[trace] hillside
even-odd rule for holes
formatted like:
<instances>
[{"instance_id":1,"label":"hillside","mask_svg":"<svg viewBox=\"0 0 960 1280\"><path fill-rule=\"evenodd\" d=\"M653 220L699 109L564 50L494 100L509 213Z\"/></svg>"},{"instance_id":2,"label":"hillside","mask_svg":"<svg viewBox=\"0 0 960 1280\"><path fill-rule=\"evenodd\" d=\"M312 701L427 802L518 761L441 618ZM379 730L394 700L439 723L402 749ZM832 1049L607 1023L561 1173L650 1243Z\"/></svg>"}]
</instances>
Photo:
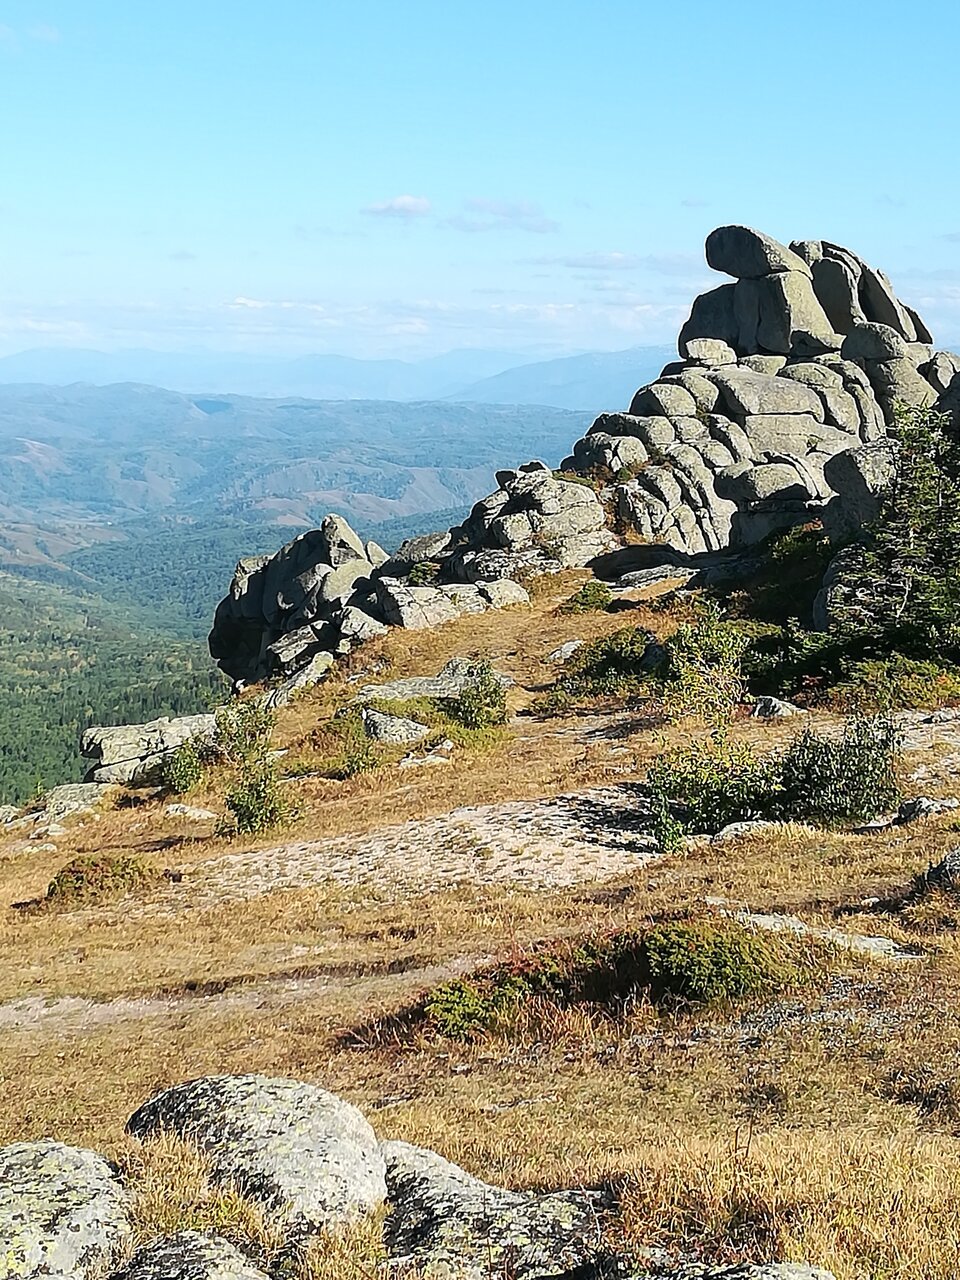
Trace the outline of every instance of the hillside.
<instances>
[{"instance_id":1,"label":"hillside","mask_svg":"<svg viewBox=\"0 0 960 1280\"><path fill-rule=\"evenodd\" d=\"M455 398L468 402L490 404L537 404L589 410L629 402L637 385L653 379L664 365L675 358L673 346L636 348L615 352L592 353L530 364L500 372L460 389Z\"/></svg>"}]
</instances>

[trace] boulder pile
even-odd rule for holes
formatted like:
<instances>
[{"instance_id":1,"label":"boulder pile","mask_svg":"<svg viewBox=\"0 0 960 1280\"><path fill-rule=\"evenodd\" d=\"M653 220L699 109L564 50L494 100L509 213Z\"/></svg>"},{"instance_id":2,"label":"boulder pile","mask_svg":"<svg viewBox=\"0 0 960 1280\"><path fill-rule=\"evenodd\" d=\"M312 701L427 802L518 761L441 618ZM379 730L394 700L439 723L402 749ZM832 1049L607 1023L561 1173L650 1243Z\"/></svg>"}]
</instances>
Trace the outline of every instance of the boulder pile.
<instances>
[{"instance_id":1,"label":"boulder pile","mask_svg":"<svg viewBox=\"0 0 960 1280\"><path fill-rule=\"evenodd\" d=\"M381 1142L359 1110L331 1093L298 1081L243 1075L209 1077L166 1089L139 1108L127 1123L128 1132L146 1143L167 1134L193 1145L207 1157L211 1185L236 1189L263 1216L272 1237L282 1242L271 1257L250 1242L249 1253L211 1231L182 1230L136 1243L144 1228L137 1220L137 1193L100 1154L48 1140L18 1143L0 1150L0 1277L135 1280L268 1280L270 1275L289 1274L289 1259L320 1233L335 1233L388 1208L381 1241L386 1274L474 1280L509 1274L520 1280L551 1277L634 1276L636 1280L724 1277L740 1280L833 1280L827 1272L790 1264L712 1269L696 1263L669 1262L653 1254L631 1267L604 1242L602 1195L582 1189L539 1194L513 1192L483 1182L429 1150L396 1141Z\"/></svg>"},{"instance_id":2,"label":"boulder pile","mask_svg":"<svg viewBox=\"0 0 960 1280\"><path fill-rule=\"evenodd\" d=\"M242 561L215 618L209 644L214 657L235 680L320 677L342 653L391 626L431 627L452 618L525 599L516 579L569 567L604 566L615 549L639 542L690 559L758 544L778 529L817 518L839 540L854 532L876 509L875 493L890 473L893 456L886 432L900 406L935 407L960 419L960 357L934 348L931 334L917 312L899 300L888 278L851 251L828 241L795 241L788 246L743 225L715 229L706 240L707 264L733 279L697 298L679 336L679 359L636 393L627 411L602 413L555 472L539 461L496 474L497 490L476 504L466 522L454 529L407 541L393 556L360 538L336 515L268 557Z\"/></svg>"}]
</instances>

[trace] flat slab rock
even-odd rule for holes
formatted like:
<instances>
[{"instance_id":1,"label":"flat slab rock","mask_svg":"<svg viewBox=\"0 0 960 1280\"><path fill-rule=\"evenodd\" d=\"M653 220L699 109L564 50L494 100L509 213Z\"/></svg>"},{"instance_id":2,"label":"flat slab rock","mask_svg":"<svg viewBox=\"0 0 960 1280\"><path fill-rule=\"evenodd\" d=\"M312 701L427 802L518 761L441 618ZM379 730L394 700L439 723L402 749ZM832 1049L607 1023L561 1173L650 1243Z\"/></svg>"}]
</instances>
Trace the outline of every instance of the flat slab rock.
<instances>
[{"instance_id":1,"label":"flat slab rock","mask_svg":"<svg viewBox=\"0 0 960 1280\"><path fill-rule=\"evenodd\" d=\"M220 1184L232 1183L268 1211L279 1225L318 1228L351 1221L381 1205L386 1195L384 1163L372 1128L357 1108L328 1092L303 1082L252 1075L207 1077L167 1089L140 1107L128 1121L127 1130L141 1139L167 1131L196 1144L210 1158L213 1180Z\"/></svg>"},{"instance_id":2,"label":"flat slab rock","mask_svg":"<svg viewBox=\"0 0 960 1280\"><path fill-rule=\"evenodd\" d=\"M432 698L457 698L473 677L475 662L469 658L456 657L450 660L435 677L412 677L402 678L377 685L362 686L358 694L358 701L384 700L389 701L421 697ZM494 672L496 677L504 687L512 684L511 678L499 672Z\"/></svg>"},{"instance_id":3,"label":"flat slab rock","mask_svg":"<svg viewBox=\"0 0 960 1280\"><path fill-rule=\"evenodd\" d=\"M599 1259L599 1234L596 1205L589 1193L572 1191L543 1195L522 1194L486 1184L432 1151L400 1142L386 1142L381 1147L386 1163L390 1210L384 1236L392 1265L410 1265L420 1277L450 1280L485 1280L492 1275L509 1275L514 1278L560 1276Z\"/></svg>"},{"instance_id":4,"label":"flat slab rock","mask_svg":"<svg viewBox=\"0 0 960 1280\"><path fill-rule=\"evenodd\" d=\"M762 1264L739 1264L717 1267L707 1266L701 1263L678 1263L673 1262L635 1275L630 1280L836 1280L832 1272L804 1264L784 1263Z\"/></svg>"},{"instance_id":5,"label":"flat slab rock","mask_svg":"<svg viewBox=\"0 0 960 1280\"><path fill-rule=\"evenodd\" d=\"M95 1152L46 1140L16 1144L0 1149L0 1280L25 1280L29 1277L61 1277L71 1280L100 1277L117 1264L129 1231L129 1201L110 1164Z\"/></svg>"},{"instance_id":6,"label":"flat slab rock","mask_svg":"<svg viewBox=\"0 0 960 1280\"><path fill-rule=\"evenodd\" d=\"M138 1250L124 1269L115 1275L111 1280L182 1280L270 1280L266 1274L252 1265L247 1258L228 1242L219 1237L206 1235L193 1231L186 1231L155 1240Z\"/></svg>"}]
</instances>

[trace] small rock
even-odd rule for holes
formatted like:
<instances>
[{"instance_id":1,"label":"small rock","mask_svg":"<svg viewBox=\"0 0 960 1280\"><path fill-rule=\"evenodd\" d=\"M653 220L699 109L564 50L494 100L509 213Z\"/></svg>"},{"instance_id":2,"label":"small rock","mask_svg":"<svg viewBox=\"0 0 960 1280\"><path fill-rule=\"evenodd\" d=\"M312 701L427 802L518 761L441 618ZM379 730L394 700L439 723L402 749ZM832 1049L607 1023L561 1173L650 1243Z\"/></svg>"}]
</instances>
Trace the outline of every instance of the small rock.
<instances>
[{"instance_id":1,"label":"small rock","mask_svg":"<svg viewBox=\"0 0 960 1280\"><path fill-rule=\"evenodd\" d=\"M933 816L956 809L960 801L950 798L937 798L919 797L902 803L897 813L895 821L897 825L903 825L926 817Z\"/></svg>"},{"instance_id":2,"label":"small rock","mask_svg":"<svg viewBox=\"0 0 960 1280\"><path fill-rule=\"evenodd\" d=\"M547 662L562 664L585 643L582 639L573 639L560 646L547 655Z\"/></svg>"},{"instance_id":3,"label":"small rock","mask_svg":"<svg viewBox=\"0 0 960 1280\"><path fill-rule=\"evenodd\" d=\"M738 839L756 832L776 827L777 823L766 820L746 820L728 824L710 838L711 844L719 844Z\"/></svg>"},{"instance_id":4,"label":"small rock","mask_svg":"<svg viewBox=\"0 0 960 1280\"><path fill-rule=\"evenodd\" d=\"M214 820L219 816L211 810L182 803L172 803L165 806L164 812L167 816L183 818L192 821L201 821Z\"/></svg>"},{"instance_id":5,"label":"small rock","mask_svg":"<svg viewBox=\"0 0 960 1280\"><path fill-rule=\"evenodd\" d=\"M0 805L0 825L5 825L12 822L18 818L21 810L16 806L10 805Z\"/></svg>"},{"instance_id":6,"label":"small rock","mask_svg":"<svg viewBox=\"0 0 960 1280\"><path fill-rule=\"evenodd\" d=\"M791 703L772 696L764 696L759 698L753 710L752 715L758 718L784 718L803 713L802 709Z\"/></svg>"},{"instance_id":7,"label":"small rock","mask_svg":"<svg viewBox=\"0 0 960 1280\"><path fill-rule=\"evenodd\" d=\"M138 1250L123 1269L114 1276L112 1280L178 1280L268 1280L267 1274L258 1269L231 1244L218 1236L208 1236L195 1231L183 1231L171 1236L163 1237L152 1241Z\"/></svg>"},{"instance_id":8,"label":"small rock","mask_svg":"<svg viewBox=\"0 0 960 1280\"><path fill-rule=\"evenodd\" d=\"M367 734L372 739L390 744L405 744L418 742L429 735L431 731L429 726L410 718L389 714L367 708L361 713Z\"/></svg>"},{"instance_id":9,"label":"small rock","mask_svg":"<svg viewBox=\"0 0 960 1280\"><path fill-rule=\"evenodd\" d=\"M501 608L521 604L530 604L530 598L528 592L517 583L509 579L502 579L488 582L477 581L476 585L480 594L492 608Z\"/></svg>"}]
</instances>

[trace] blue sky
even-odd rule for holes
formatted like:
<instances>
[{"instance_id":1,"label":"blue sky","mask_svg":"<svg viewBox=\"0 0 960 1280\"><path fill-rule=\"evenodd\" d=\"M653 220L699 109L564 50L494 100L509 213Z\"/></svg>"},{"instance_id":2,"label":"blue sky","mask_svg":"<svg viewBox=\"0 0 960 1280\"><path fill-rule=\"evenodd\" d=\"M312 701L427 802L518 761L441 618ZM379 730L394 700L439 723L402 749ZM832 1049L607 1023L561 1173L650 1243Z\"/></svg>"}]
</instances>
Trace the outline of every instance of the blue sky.
<instances>
[{"instance_id":1,"label":"blue sky","mask_svg":"<svg viewBox=\"0 0 960 1280\"><path fill-rule=\"evenodd\" d=\"M960 112L955 72L960 13L953 3L768 1L488 0L481 4L407 0L165 1L156 7L109 0L0 0L0 355L34 345L133 346L413 357L467 345L534 353L616 348L671 341L693 295L711 282L701 256L706 231L723 222L746 222L781 238L822 237L848 244L886 270L944 340L960 336L960 185L955 158Z\"/></svg>"}]
</instances>

